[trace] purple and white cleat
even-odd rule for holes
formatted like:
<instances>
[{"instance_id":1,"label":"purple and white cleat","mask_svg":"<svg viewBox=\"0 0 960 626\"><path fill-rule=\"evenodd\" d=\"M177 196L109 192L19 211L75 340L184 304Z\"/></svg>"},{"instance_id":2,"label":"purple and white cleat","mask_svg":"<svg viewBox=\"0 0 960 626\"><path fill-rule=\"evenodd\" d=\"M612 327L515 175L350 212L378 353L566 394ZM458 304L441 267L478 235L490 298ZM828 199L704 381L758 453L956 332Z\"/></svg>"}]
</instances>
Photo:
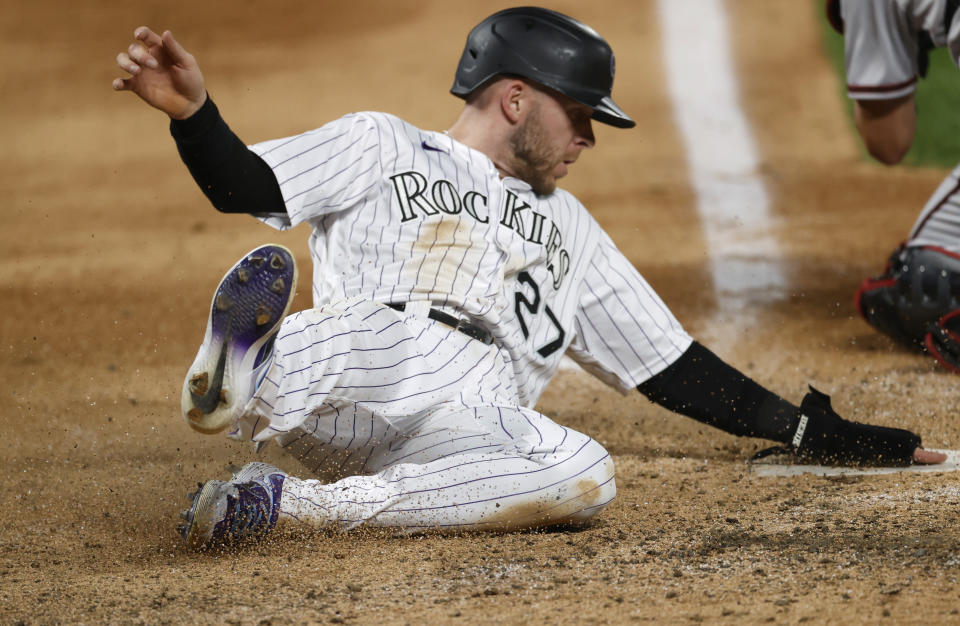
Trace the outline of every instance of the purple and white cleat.
<instances>
[{"instance_id":1,"label":"purple and white cleat","mask_svg":"<svg viewBox=\"0 0 960 626\"><path fill-rule=\"evenodd\" d=\"M245 540L262 538L273 529L279 516L282 487L286 475L277 468L264 463L254 462L246 465L228 481L212 480L198 484L198 491L187 496L191 501L191 508L180 513L184 523L178 529L188 547L195 550L200 550L218 545L225 546Z\"/></svg>"},{"instance_id":2,"label":"purple and white cleat","mask_svg":"<svg viewBox=\"0 0 960 626\"><path fill-rule=\"evenodd\" d=\"M273 340L292 303L298 278L297 268L292 253L285 246L270 244L254 249L237 262L224 276L214 294L204 340L192 365L189 369L182 389L181 406L184 417L192 428L207 435L219 432L236 420L255 391L257 367L266 365L272 356Z\"/></svg>"}]
</instances>

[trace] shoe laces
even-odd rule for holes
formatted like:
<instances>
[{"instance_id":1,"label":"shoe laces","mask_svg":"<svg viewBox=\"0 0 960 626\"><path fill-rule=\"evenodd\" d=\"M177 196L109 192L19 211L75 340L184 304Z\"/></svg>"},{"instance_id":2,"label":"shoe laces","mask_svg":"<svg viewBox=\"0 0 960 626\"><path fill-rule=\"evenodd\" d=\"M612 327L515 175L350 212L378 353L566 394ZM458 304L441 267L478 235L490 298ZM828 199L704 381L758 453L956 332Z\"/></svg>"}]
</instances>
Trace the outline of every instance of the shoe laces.
<instances>
[{"instance_id":1,"label":"shoe laces","mask_svg":"<svg viewBox=\"0 0 960 626\"><path fill-rule=\"evenodd\" d=\"M227 532L233 539L238 539L263 532L268 529L272 511L272 500L264 487L256 483L250 483L236 484L239 496L228 495L228 507L233 504L233 512L228 521Z\"/></svg>"}]
</instances>

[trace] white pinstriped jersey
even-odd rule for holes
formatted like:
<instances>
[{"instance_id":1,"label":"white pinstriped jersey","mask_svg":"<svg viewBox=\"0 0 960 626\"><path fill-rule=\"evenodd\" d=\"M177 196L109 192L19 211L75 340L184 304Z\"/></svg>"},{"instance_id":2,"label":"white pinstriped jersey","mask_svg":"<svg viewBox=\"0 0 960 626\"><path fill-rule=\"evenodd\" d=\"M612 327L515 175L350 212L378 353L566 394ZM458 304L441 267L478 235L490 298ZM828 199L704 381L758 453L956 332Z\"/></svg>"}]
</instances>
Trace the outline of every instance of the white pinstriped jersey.
<instances>
[{"instance_id":1,"label":"white pinstriped jersey","mask_svg":"<svg viewBox=\"0 0 960 626\"><path fill-rule=\"evenodd\" d=\"M955 14L948 33L943 25L947 0L841 0L840 7L844 23L845 55L848 95L854 99L891 99L912 93L915 89L918 76L917 62L920 32L927 32L935 48L948 46L954 62L960 64L960 10Z\"/></svg>"},{"instance_id":2,"label":"white pinstriped jersey","mask_svg":"<svg viewBox=\"0 0 960 626\"><path fill-rule=\"evenodd\" d=\"M460 316L466 315L490 330L511 361L520 405L532 406L555 372L565 352L594 374L624 393L668 366L686 350L692 341L673 315L577 199L562 189L541 198L519 179L502 178L489 158L441 133L421 130L387 113L354 113L302 135L255 144L250 148L272 167L286 203L287 215L260 216L267 224L284 229L307 221L314 228L309 244L314 264L313 295L315 306L357 297L388 303L426 301Z\"/></svg>"}]
</instances>

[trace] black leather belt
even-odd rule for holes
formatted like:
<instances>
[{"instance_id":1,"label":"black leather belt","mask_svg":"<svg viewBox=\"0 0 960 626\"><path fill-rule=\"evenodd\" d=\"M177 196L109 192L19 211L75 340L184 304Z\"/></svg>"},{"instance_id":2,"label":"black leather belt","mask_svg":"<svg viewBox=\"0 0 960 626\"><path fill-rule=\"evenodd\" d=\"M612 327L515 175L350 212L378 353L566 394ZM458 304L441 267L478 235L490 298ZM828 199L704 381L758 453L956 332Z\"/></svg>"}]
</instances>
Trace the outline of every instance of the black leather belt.
<instances>
[{"instance_id":1,"label":"black leather belt","mask_svg":"<svg viewBox=\"0 0 960 626\"><path fill-rule=\"evenodd\" d=\"M478 325L446 313L440 310L431 308L428 314L429 318L451 327L455 330L462 333L487 345L493 344L493 337L491 333L482 327ZM387 306L401 312L405 310L407 304L403 303L388 303Z\"/></svg>"}]
</instances>

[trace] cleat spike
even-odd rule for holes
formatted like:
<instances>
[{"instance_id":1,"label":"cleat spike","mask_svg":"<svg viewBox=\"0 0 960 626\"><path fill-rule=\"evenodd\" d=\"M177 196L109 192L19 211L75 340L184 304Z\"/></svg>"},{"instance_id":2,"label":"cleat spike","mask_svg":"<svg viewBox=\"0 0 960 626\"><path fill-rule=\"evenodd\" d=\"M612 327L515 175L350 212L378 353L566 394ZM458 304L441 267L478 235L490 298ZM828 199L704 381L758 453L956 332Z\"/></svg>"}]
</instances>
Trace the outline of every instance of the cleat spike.
<instances>
[{"instance_id":1,"label":"cleat spike","mask_svg":"<svg viewBox=\"0 0 960 626\"><path fill-rule=\"evenodd\" d=\"M248 259L256 268L260 268L266 260L263 256L257 255L251 255Z\"/></svg>"},{"instance_id":2,"label":"cleat spike","mask_svg":"<svg viewBox=\"0 0 960 626\"><path fill-rule=\"evenodd\" d=\"M282 270L286 265L283 259L276 253L272 253L270 261L270 265L273 269Z\"/></svg>"},{"instance_id":3,"label":"cleat spike","mask_svg":"<svg viewBox=\"0 0 960 626\"><path fill-rule=\"evenodd\" d=\"M238 281L242 284L247 283L250 277L250 271L245 268L239 268L237 275Z\"/></svg>"},{"instance_id":4,"label":"cleat spike","mask_svg":"<svg viewBox=\"0 0 960 626\"><path fill-rule=\"evenodd\" d=\"M285 282L282 277L276 279L272 284L270 288L274 293L282 294L285 290Z\"/></svg>"},{"instance_id":5,"label":"cleat spike","mask_svg":"<svg viewBox=\"0 0 960 626\"><path fill-rule=\"evenodd\" d=\"M221 311L227 310L233 305L233 301L230 297L225 294L218 294L216 298L216 308Z\"/></svg>"},{"instance_id":6,"label":"cleat spike","mask_svg":"<svg viewBox=\"0 0 960 626\"><path fill-rule=\"evenodd\" d=\"M207 372L203 372L192 376L189 382L191 394L203 396L209 388L209 376Z\"/></svg>"},{"instance_id":7,"label":"cleat spike","mask_svg":"<svg viewBox=\"0 0 960 626\"><path fill-rule=\"evenodd\" d=\"M258 326L261 326L268 323L271 318L271 311L265 304L261 304L257 307L256 314L256 322Z\"/></svg>"},{"instance_id":8,"label":"cleat spike","mask_svg":"<svg viewBox=\"0 0 960 626\"><path fill-rule=\"evenodd\" d=\"M180 518L184 520L185 521L189 521L189 509L184 509L186 510L181 510L179 514Z\"/></svg>"}]
</instances>

